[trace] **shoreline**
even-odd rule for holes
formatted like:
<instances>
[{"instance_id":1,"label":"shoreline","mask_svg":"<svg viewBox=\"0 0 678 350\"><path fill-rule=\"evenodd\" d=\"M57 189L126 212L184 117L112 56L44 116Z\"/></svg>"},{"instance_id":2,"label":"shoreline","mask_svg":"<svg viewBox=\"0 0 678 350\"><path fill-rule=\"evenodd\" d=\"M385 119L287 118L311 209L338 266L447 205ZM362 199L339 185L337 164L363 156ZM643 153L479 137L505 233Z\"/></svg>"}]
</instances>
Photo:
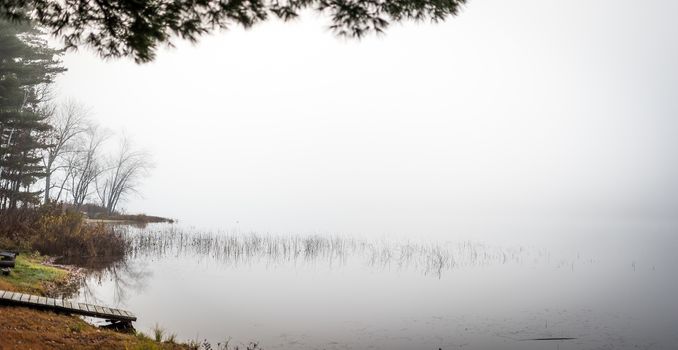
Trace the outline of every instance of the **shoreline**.
<instances>
[{"instance_id":1,"label":"shoreline","mask_svg":"<svg viewBox=\"0 0 678 350\"><path fill-rule=\"evenodd\" d=\"M58 257L48 256L42 260L41 265L51 267L66 271L67 274L62 283L52 283L46 282L47 284L45 292L45 296L52 297L72 296L76 293L80 286L80 282L86 277L85 268L75 266L75 265L58 264L54 262L59 259Z\"/></svg>"},{"instance_id":2,"label":"shoreline","mask_svg":"<svg viewBox=\"0 0 678 350\"><path fill-rule=\"evenodd\" d=\"M117 214L109 216L103 215L95 217L85 217L85 221L88 222L99 223L97 222L106 223L133 223L137 224L158 223L175 223L179 221L171 218L142 214Z\"/></svg>"},{"instance_id":3,"label":"shoreline","mask_svg":"<svg viewBox=\"0 0 678 350\"><path fill-rule=\"evenodd\" d=\"M26 307L0 304L1 315L0 320L1 347L36 349L50 348L81 349L115 348L128 349L194 349L191 344L176 343L174 339L152 338L135 330L125 333L90 324L78 316L61 314L52 311L38 310ZM85 274L86 269L72 265L56 264L57 257L37 255L19 254L16 266L8 276L0 276L0 290L28 293L42 296L59 298L76 293Z\"/></svg>"}]
</instances>

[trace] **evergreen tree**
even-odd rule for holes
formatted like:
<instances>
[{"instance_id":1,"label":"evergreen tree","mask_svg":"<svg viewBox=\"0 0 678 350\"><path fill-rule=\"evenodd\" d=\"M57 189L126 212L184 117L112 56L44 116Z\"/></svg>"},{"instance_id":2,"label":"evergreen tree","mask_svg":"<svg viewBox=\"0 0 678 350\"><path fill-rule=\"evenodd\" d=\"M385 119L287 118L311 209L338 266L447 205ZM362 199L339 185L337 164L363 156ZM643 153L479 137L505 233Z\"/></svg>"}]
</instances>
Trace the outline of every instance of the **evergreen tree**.
<instances>
[{"instance_id":1,"label":"evergreen tree","mask_svg":"<svg viewBox=\"0 0 678 350\"><path fill-rule=\"evenodd\" d=\"M40 105L45 99L47 88L57 74L66 70L60 65L59 56L61 52L48 47L40 32L29 24L13 24L0 20L0 209L15 208L20 204L25 206L40 203L40 191L31 191L31 186L44 175L41 152L47 145L41 141L41 134L49 130L49 126L45 121L46 116L40 112Z\"/></svg>"},{"instance_id":2,"label":"evergreen tree","mask_svg":"<svg viewBox=\"0 0 678 350\"><path fill-rule=\"evenodd\" d=\"M227 28L237 24L247 28L272 17L288 20L294 19L304 10L313 10L329 16L331 23L329 28L339 35L359 38L370 32L382 32L392 23L406 20L421 21L428 20L436 22L457 14L467 0L192 0L188 1L174 0L111 0L101 1L79 0L1 0L0 5L0 18L15 20L32 19L48 29L53 34L62 38L66 47L90 46L106 57L133 56L138 63L152 60L158 44L169 43L172 35L193 41L210 30Z\"/></svg>"}]
</instances>

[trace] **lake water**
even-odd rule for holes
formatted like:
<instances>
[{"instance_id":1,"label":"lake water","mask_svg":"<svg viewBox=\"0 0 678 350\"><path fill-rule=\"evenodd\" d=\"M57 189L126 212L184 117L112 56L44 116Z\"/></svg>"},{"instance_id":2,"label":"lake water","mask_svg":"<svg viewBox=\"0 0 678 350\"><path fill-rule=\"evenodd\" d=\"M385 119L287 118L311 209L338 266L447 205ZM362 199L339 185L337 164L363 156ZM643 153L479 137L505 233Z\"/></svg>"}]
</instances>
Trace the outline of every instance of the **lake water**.
<instances>
[{"instance_id":1,"label":"lake water","mask_svg":"<svg viewBox=\"0 0 678 350\"><path fill-rule=\"evenodd\" d=\"M220 342L231 338L231 344L257 343L264 349L671 349L678 345L678 236L674 224L605 225L563 232L505 236L451 237L444 239L374 239L327 235L287 235L210 231L176 225L158 224L128 229L136 247L125 260L91 274L79 294L79 299L132 310L139 318L134 327L149 334L156 323L185 340Z\"/></svg>"}]
</instances>

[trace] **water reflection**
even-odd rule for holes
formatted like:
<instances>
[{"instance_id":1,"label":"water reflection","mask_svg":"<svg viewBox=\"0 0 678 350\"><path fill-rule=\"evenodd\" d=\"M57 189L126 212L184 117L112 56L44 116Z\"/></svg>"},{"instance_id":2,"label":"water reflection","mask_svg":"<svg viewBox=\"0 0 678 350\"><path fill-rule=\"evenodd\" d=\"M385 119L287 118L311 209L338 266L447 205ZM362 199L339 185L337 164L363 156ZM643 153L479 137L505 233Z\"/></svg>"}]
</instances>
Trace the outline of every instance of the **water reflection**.
<instances>
[{"instance_id":1,"label":"water reflection","mask_svg":"<svg viewBox=\"0 0 678 350\"><path fill-rule=\"evenodd\" d=\"M120 304L125 302L130 294L141 293L146 289L148 279L152 277L152 273L145 262L141 261L132 262L129 256L110 258L103 259L99 258L70 258L57 261L61 264L77 266L81 268L78 280L79 290L79 298L89 303L98 304L105 302L97 296L101 294L95 292L95 288L105 282L110 282L112 299L115 304ZM106 302L111 302L108 297Z\"/></svg>"},{"instance_id":2,"label":"water reflection","mask_svg":"<svg viewBox=\"0 0 678 350\"><path fill-rule=\"evenodd\" d=\"M90 272L88 277L91 283L84 283L81 292L85 299L94 303L103 303L104 301L97 298L97 293L91 288L92 282L100 285L104 281L108 280L112 281L112 290L113 300L115 304L120 304L127 300L130 294L142 293L146 289L149 278L152 277L152 272L142 263L131 264L127 259L108 265L106 268Z\"/></svg>"}]
</instances>

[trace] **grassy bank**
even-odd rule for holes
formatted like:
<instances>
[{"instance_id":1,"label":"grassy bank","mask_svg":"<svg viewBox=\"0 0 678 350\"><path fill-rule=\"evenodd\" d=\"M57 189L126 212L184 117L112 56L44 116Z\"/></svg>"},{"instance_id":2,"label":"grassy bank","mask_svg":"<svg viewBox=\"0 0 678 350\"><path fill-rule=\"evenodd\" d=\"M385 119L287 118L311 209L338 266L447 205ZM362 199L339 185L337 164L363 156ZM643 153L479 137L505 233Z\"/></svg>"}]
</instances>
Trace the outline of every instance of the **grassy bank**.
<instances>
[{"instance_id":1,"label":"grassy bank","mask_svg":"<svg viewBox=\"0 0 678 350\"><path fill-rule=\"evenodd\" d=\"M48 295L56 287L62 285L67 284L69 279L69 271L42 264L44 258L37 255L30 255L20 254L16 260L16 266L9 276L0 276L0 289L39 295Z\"/></svg>"}]
</instances>

